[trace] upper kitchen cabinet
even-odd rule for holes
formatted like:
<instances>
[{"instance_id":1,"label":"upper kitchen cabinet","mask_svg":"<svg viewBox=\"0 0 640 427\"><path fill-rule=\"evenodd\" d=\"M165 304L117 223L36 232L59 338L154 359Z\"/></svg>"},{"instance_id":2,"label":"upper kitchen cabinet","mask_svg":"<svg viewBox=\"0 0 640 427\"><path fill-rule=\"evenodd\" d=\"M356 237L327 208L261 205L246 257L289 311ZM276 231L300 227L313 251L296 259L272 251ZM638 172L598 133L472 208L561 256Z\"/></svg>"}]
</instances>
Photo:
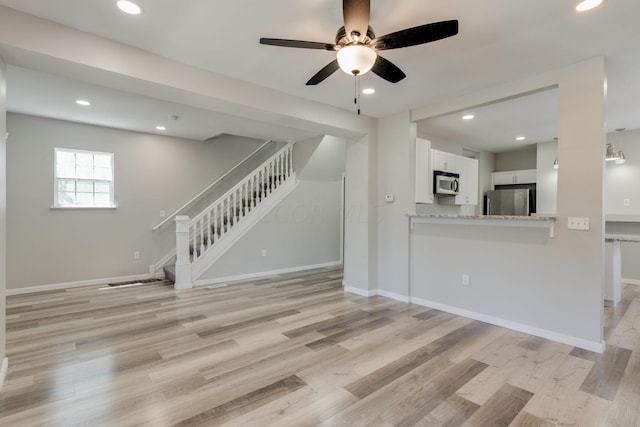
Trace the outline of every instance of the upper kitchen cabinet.
<instances>
[{"instance_id":1,"label":"upper kitchen cabinet","mask_svg":"<svg viewBox=\"0 0 640 427\"><path fill-rule=\"evenodd\" d=\"M432 150L432 155L433 157L432 162L433 170L443 171L448 172L457 173L456 160L457 156L455 154L442 151L438 150Z\"/></svg>"},{"instance_id":2,"label":"upper kitchen cabinet","mask_svg":"<svg viewBox=\"0 0 640 427\"><path fill-rule=\"evenodd\" d=\"M512 171L496 172L492 173L492 188L498 185L528 184L532 184L536 183L537 179L537 169L531 169L529 170L520 170Z\"/></svg>"},{"instance_id":3,"label":"upper kitchen cabinet","mask_svg":"<svg viewBox=\"0 0 640 427\"><path fill-rule=\"evenodd\" d=\"M455 197L455 205L478 205L479 171L479 163L477 159L459 156L457 156L456 161L457 170L460 175L459 195Z\"/></svg>"},{"instance_id":4,"label":"upper kitchen cabinet","mask_svg":"<svg viewBox=\"0 0 640 427\"><path fill-rule=\"evenodd\" d=\"M441 204L470 205L478 205L479 164L477 159L465 157L438 150L432 150L432 166L434 171L442 171L459 174L459 193L456 197L442 198L438 201Z\"/></svg>"}]
</instances>

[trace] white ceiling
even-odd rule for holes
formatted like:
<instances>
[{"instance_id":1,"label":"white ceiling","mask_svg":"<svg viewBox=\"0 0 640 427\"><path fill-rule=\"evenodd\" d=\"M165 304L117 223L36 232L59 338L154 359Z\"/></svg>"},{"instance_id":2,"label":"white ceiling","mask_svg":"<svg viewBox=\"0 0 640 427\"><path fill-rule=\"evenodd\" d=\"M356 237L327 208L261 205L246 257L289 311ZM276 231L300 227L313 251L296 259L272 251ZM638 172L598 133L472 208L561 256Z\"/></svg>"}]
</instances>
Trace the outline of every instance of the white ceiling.
<instances>
[{"instance_id":1,"label":"white ceiling","mask_svg":"<svg viewBox=\"0 0 640 427\"><path fill-rule=\"evenodd\" d=\"M384 56L405 71L407 78L394 86L371 73L362 77L362 87L373 86L377 94L362 98L362 113L368 116L380 117L477 91L495 85L566 66L601 55L607 58L608 80L607 126L609 131L619 127L640 129L640 31L636 22L640 12L640 2L633 0L608 0L598 9L582 14L573 11L577 0L452 0L448 1L422 0L371 0L371 24L378 35L425 23L451 19L460 20L460 35L421 46L382 52ZM337 0L260 1L184 0L138 0L146 12L138 17L127 16L115 8L115 0L0 0L0 4L83 31L136 47L183 63L289 94L353 111L353 79L339 71L316 87L305 86L305 82L318 70L333 59L331 52L262 46L258 42L260 37L290 38L332 43L336 31L342 24L341 2ZM26 112L35 105L50 105L52 111L65 111L56 107L60 90L52 90L50 100L42 99L49 93L44 82L39 84L40 98L28 93L35 86L27 74L16 68L8 77L9 109L20 107ZM152 99L142 99L140 106L120 116L107 112L95 122L114 126L137 125L136 130L149 127ZM185 123L199 140L222 129L219 123L230 123L225 132L245 127L226 117L208 117L211 123L199 130L196 123ZM261 129L264 123L247 123L248 128L288 137L281 139L300 139L309 134L293 129ZM496 133L480 137L477 143L494 141L516 131L506 126L502 136ZM179 109L180 105L157 106L159 116ZM58 78L47 78L59 88L66 87ZM25 74L21 85L13 83L17 74ZM527 102L518 105L527 116ZM77 120L89 120L85 110ZM54 112L37 114L55 117ZM134 110L146 112L140 118ZM514 123L515 117L501 122ZM532 135L537 131L522 129ZM73 79L63 83L73 85Z\"/></svg>"}]
</instances>

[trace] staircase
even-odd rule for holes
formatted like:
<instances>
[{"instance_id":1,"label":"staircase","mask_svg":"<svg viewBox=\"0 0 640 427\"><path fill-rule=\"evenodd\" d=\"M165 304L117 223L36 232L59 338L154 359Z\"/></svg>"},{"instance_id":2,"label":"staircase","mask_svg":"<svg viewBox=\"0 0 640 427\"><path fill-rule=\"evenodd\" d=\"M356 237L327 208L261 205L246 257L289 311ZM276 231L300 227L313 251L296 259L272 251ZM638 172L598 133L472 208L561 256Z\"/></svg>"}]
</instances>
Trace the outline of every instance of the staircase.
<instances>
[{"instance_id":1,"label":"staircase","mask_svg":"<svg viewBox=\"0 0 640 427\"><path fill-rule=\"evenodd\" d=\"M165 276L176 284L176 288L187 288L228 250L294 188L297 182L293 168L293 144L288 144L251 172L220 197L194 217L176 216L176 264L163 266Z\"/></svg>"}]
</instances>

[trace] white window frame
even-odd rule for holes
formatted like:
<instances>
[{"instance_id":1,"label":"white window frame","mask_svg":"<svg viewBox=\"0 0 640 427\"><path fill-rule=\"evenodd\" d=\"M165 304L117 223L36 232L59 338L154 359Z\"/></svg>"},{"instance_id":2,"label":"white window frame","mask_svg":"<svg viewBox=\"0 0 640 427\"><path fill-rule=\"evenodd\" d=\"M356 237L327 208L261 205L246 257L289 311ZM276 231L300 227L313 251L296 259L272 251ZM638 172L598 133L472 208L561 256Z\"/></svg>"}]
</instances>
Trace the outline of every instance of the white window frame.
<instances>
[{"instance_id":1,"label":"white window frame","mask_svg":"<svg viewBox=\"0 0 640 427\"><path fill-rule=\"evenodd\" d=\"M115 202L114 185L115 172L114 171L114 153L82 150L55 147L54 150L54 203L53 208L60 209L112 209L116 208ZM65 152L74 154L79 153L106 156L110 156L110 169L111 175L110 180L102 179L91 179L75 177L62 177L58 176L58 152ZM102 183L106 182L109 183L109 204L92 204L88 205L74 204L61 204L58 199L59 193L59 180L73 179L77 181L90 181L94 183L98 182ZM95 187L93 193L95 195Z\"/></svg>"}]
</instances>

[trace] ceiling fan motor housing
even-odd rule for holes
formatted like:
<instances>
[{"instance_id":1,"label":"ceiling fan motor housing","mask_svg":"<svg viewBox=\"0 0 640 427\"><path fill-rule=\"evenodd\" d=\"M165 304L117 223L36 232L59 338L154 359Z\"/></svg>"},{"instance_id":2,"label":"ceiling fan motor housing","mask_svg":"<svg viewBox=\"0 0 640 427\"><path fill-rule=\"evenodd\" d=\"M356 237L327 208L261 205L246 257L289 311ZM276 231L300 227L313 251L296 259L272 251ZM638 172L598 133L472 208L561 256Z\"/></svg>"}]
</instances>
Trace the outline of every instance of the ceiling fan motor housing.
<instances>
[{"instance_id":1,"label":"ceiling fan motor housing","mask_svg":"<svg viewBox=\"0 0 640 427\"><path fill-rule=\"evenodd\" d=\"M344 46L349 44L353 42L347 36L346 31L344 25L338 29L336 34L335 41L336 45ZM371 40L375 39L375 34L373 28L370 26L368 26L367 35L363 40L360 40L360 43L366 44L370 42Z\"/></svg>"}]
</instances>

